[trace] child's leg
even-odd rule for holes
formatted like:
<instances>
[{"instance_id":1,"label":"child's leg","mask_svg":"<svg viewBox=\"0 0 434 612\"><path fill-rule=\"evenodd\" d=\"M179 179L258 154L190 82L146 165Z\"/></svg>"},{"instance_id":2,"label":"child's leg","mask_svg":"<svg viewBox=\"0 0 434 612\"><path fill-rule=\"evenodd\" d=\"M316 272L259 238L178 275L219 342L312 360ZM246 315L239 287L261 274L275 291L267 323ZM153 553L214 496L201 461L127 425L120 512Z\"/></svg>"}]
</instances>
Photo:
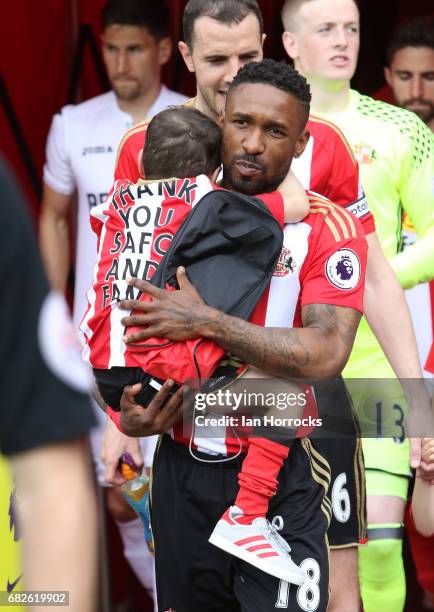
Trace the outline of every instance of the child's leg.
<instances>
[{"instance_id":1,"label":"child's leg","mask_svg":"<svg viewBox=\"0 0 434 612\"><path fill-rule=\"evenodd\" d=\"M268 510L269 500L276 494L278 483L278 475L289 453L297 434L297 427L289 425L285 427L269 425L270 426L255 427L253 434L249 438L248 452L243 462L238 479L240 489L234 504L243 510L244 516L237 520L247 524L259 516L266 516ZM303 414L305 406L303 401L301 405L293 405L290 410L283 411L273 407L268 410L267 416L280 418L300 418ZM278 393L280 397L298 397L301 391L299 385L290 381L276 380L274 384L278 385ZM250 368L243 378L266 378L263 374L254 368Z\"/></svg>"},{"instance_id":2,"label":"child's leg","mask_svg":"<svg viewBox=\"0 0 434 612\"><path fill-rule=\"evenodd\" d=\"M228 508L217 524L209 539L211 543L225 551L280 579L299 585L305 580L305 573L291 560L290 549L266 518L270 500L277 491L279 473L290 452L300 426L301 421L292 421L302 417L307 399L286 406L283 413L283 407L276 402L276 409L267 410L267 417L279 418L274 425L268 420L257 427L249 438L249 448L238 476L239 490L234 505ZM275 380L269 390L277 397L299 397L303 395L299 386L288 381ZM265 380L261 385L264 391L267 385ZM278 388L279 394L275 393Z\"/></svg>"},{"instance_id":3,"label":"child's leg","mask_svg":"<svg viewBox=\"0 0 434 612\"><path fill-rule=\"evenodd\" d=\"M266 516L270 499L274 496L277 490L278 475L290 450L290 445L284 445L262 437L250 436L248 450L238 477L239 491L235 503L244 513L238 520L243 523L249 523L259 516Z\"/></svg>"}]
</instances>

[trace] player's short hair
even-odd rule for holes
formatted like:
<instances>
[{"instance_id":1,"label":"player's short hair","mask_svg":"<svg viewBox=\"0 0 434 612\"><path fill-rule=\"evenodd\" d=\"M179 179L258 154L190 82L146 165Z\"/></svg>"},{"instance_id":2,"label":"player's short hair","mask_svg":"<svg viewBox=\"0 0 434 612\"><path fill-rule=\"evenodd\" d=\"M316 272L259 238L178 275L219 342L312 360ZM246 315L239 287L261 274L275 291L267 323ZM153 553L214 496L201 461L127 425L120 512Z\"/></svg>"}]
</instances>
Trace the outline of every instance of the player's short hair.
<instances>
[{"instance_id":1,"label":"player's short hair","mask_svg":"<svg viewBox=\"0 0 434 612\"><path fill-rule=\"evenodd\" d=\"M284 29L288 31L293 32L297 29L297 23L296 16L298 11L301 6L307 2L311 2L315 0L286 0L282 8L281 15L282 20ZM359 0L353 0L355 4L359 7Z\"/></svg>"},{"instance_id":2,"label":"player's short hair","mask_svg":"<svg viewBox=\"0 0 434 612\"><path fill-rule=\"evenodd\" d=\"M189 0L185 8L183 16L183 37L186 44L192 49L194 36L194 25L196 20L201 17L210 17L222 23L231 25L238 24L243 21L246 16L251 13L258 18L261 36L264 28L262 15L258 5L257 0Z\"/></svg>"},{"instance_id":3,"label":"player's short hair","mask_svg":"<svg viewBox=\"0 0 434 612\"><path fill-rule=\"evenodd\" d=\"M101 14L103 31L111 25L124 25L144 27L157 41L169 35L170 19L170 14L165 0L108 0Z\"/></svg>"},{"instance_id":4,"label":"player's short hair","mask_svg":"<svg viewBox=\"0 0 434 612\"><path fill-rule=\"evenodd\" d=\"M166 109L157 114L148 125L143 155L143 165L146 178L155 179L174 177L182 178L196 176L202 174L210 176L221 164L221 155L222 131L218 125L203 113L193 108L179 106Z\"/></svg>"},{"instance_id":5,"label":"player's short hair","mask_svg":"<svg viewBox=\"0 0 434 612\"><path fill-rule=\"evenodd\" d=\"M387 65L390 67L396 52L405 47L426 47L434 49L434 16L430 16L420 17L412 19L398 25L394 30L386 51Z\"/></svg>"},{"instance_id":6,"label":"player's short hair","mask_svg":"<svg viewBox=\"0 0 434 612\"><path fill-rule=\"evenodd\" d=\"M237 86L247 83L258 83L271 85L295 97L300 103L301 108L304 112L306 122L309 117L311 97L310 86L304 77L294 68L284 62L280 62L270 59L264 59L260 62L251 62L242 66L229 87L229 92L233 91Z\"/></svg>"}]
</instances>

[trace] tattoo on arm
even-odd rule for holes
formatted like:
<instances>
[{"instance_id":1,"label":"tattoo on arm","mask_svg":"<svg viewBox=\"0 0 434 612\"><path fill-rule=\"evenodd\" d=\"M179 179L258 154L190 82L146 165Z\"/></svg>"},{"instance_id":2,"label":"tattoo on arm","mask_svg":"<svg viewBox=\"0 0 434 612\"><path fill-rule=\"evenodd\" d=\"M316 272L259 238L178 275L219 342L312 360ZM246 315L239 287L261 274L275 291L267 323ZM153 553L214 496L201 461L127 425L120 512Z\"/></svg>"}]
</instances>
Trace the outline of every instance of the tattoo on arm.
<instances>
[{"instance_id":1,"label":"tattoo on arm","mask_svg":"<svg viewBox=\"0 0 434 612\"><path fill-rule=\"evenodd\" d=\"M353 309L324 304L310 305L303 308L303 328L265 328L219 313L213 334L209 336L224 348L250 364L255 366L274 376L289 377L311 377L322 376L331 371L330 375L334 375L333 370L338 362L346 363L352 347L359 320L361 315Z\"/></svg>"}]
</instances>

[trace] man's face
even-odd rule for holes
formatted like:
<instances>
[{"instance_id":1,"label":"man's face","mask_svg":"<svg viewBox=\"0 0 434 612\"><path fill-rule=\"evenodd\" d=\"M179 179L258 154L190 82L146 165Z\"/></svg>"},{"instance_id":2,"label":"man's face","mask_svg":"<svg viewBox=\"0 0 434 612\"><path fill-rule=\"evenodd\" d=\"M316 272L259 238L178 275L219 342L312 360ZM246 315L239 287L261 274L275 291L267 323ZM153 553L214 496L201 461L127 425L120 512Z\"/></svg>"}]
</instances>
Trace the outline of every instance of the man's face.
<instances>
[{"instance_id":1,"label":"man's face","mask_svg":"<svg viewBox=\"0 0 434 612\"><path fill-rule=\"evenodd\" d=\"M300 156L308 142L309 134L304 128L304 119L301 104L295 97L271 85L246 83L238 86L230 92L227 101L223 130L222 163L223 161L224 186L251 195L275 190L287 174L294 155Z\"/></svg>"},{"instance_id":2,"label":"man's face","mask_svg":"<svg viewBox=\"0 0 434 612\"><path fill-rule=\"evenodd\" d=\"M386 80L393 90L394 96L398 105L416 113L421 119L427 123L434 117L434 49L427 47L405 47L395 52L390 68L385 68Z\"/></svg>"},{"instance_id":3,"label":"man's face","mask_svg":"<svg viewBox=\"0 0 434 612\"><path fill-rule=\"evenodd\" d=\"M225 106L226 94L229 86L241 66L252 61L259 61L263 58L262 45L264 36L261 37L259 23L255 15L250 13L238 24L226 24L209 17L200 17L195 21L193 41L191 50L183 41L178 44L188 69L196 75L198 98L198 107L210 117L217 120Z\"/></svg>"},{"instance_id":4,"label":"man's face","mask_svg":"<svg viewBox=\"0 0 434 612\"><path fill-rule=\"evenodd\" d=\"M292 32L284 32L283 41L286 51L294 61L297 69L311 82L320 81L350 81L356 69L360 41L359 36L359 15L357 7L353 0L312 0L301 5L296 16Z\"/></svg>"},{"instance_id":5,"label":"man's face","mask_svg":"<svg viewBox=\"0 0 434 612\"><path fill-rule=\"evenodd\" d=\"M158 42L144 27L125 25L115 25L106 28L102 36L102 43L103 57L111 85L116 95L120 100L131 101L143 95L160 81L161 66L168 61L171 50L170 39L166 38Z\"/></svg>"}]
</instances>

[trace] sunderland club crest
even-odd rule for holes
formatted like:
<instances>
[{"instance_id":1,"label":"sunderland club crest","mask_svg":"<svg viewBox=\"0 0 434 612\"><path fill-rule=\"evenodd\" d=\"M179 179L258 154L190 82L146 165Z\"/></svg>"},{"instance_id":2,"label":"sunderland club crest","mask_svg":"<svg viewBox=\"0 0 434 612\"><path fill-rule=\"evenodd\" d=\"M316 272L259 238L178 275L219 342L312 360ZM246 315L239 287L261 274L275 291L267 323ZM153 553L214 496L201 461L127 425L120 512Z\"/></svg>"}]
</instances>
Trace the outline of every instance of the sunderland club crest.
<instances>
[{"instance_id":1,"label":"sunderland club crest","mask_svg":"<svg viewBox=\"0 0 434 612\"><path fill-rule=\"evenodd\" d=\"M354 153L357 160L359 164L371 164L377 159L377 155L375 149L368 144L364 142L359 142L361 143L355 145L354 149Z\"/></svg>"},{"instance_id":2,"label":"sunderland club crest","mask_svg":"<svg viewBox=\"0 0 434 612\"><path fill-rule=\"evenodd\" d=\"M273 276L278 277L283 277L289 274L294 272L296 268L296 264L290 251L287 247L283 247L275 270Z\"/></svg>"}]
</instances>

